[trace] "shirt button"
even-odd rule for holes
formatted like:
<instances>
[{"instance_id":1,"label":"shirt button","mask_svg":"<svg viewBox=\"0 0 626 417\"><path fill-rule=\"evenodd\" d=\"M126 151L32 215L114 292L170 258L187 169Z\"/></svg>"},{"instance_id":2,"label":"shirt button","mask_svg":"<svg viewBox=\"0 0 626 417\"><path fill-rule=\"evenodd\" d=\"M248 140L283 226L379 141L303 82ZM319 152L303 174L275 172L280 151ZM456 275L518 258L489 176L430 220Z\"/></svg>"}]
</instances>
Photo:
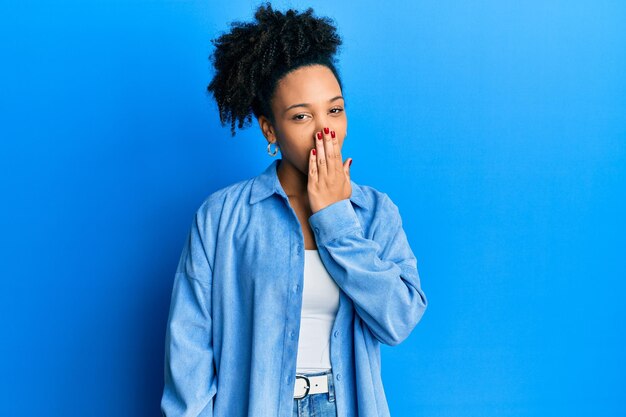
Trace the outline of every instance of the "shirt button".
<instances>
[{"instance_id":1,"label":"shirt button","mask_svg":"<svg viewBox=\"0 0 626 417\"><path fill-rule=\"evenodd\" d=\"M316 233L319 233L319 229L320 228L316 227L314 229Z\"/></svg>"},{"instance_id":2,"label":"shirt button","mask_svg":"<svg viewBox=\"0 0 626 417\"><path fill-rule=\"evenodd\" d=\"M300 287L301 286L297 285L294 287L294 292L295 292L297 293Z\"/></svg>"},{"instance_id":3,"label":"shirt button","mask_svg":"<svg viewBox=\"0 0 626 417\"><path fill-rule=\"evenodd\" d=\"M295 334L294 331L291 331L290 333L290 337L293 339Z\"/></svg>"},{"instance_id":4,"label":"shirt button","mask_svg":"<svg viewBox=\"0 0 626 417\"><path fill-rule=\"evenodd\" d=\"M336 377L337 380L341 380L341 374L337 374Z\"/></svg>"},{"instance_id":5,"label":"shirt button","mask_svg":"<svg viewBox=\"0 0 626 417\"><path fill-rule=\"evenodd\" d=\"M339 331L335 331L334 334L335 337L338 337L339 333Z\"/></svg>"},{"instance_id":6,"label":"shirt button","mask_svg":"<svg viewBox=\"0 0 626 417\"><path fill-rule=\"evenodd\" d=\"M301 251L301 247L302 248L300 244L297 245L297 250L298 252Z\"/></svg>"}]
</instances>

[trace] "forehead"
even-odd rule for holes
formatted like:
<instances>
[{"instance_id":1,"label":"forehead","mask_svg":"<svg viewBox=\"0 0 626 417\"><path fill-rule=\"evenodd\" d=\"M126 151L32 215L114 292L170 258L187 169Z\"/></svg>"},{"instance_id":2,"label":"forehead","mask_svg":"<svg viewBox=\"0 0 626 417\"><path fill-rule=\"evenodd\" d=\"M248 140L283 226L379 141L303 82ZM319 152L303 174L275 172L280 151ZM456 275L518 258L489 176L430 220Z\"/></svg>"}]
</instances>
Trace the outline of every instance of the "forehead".
<instances>
[{"instance_id":1,"label":"forehead","mask_svg":"<svg viewBox=\"0 0 626 417\"><path fill-rule=\"evenodd\" d=\"M282 107L286 107L292 104L301 103L326 102L330 98L341 94L341 90L338 82L332 71L328 67L321 65L307 66L301 67L285 75L277 84L274 98L275 104Z\"/></svg>"}]
</instances>

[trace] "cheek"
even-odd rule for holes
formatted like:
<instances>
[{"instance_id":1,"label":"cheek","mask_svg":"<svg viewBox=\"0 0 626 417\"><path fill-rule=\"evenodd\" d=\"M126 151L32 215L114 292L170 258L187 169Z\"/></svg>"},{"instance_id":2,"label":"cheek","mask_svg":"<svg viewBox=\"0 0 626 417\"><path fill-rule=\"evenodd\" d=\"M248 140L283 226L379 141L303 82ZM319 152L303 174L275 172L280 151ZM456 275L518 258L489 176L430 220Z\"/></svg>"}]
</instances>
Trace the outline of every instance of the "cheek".
<instances>
[{"instance_id":1,"label":"cheek","mask_svg":"<svg viewBox=\"0 0 626 417\"><path fill-rule=\"evenodd\" d=\"M293 158L298 159L308 159L310 150L315 147L314 137L301 129L287 129L282 132L281 139L282 144L281 148Z\"/></svg>"}]
</instances>

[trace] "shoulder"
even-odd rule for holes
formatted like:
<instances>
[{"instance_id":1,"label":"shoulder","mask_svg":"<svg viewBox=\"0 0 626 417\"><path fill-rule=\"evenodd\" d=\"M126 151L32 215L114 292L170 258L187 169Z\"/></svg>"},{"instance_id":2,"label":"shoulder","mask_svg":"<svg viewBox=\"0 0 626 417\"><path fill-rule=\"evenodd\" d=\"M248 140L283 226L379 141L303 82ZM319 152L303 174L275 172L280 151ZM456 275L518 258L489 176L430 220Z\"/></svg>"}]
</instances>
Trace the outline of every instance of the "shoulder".
<instances>
[{"instance_id":1,"label":"shoulder","mask_svg":"<svg viewBox=\"0 0 626 417\"><path fill-rule=\"evenodd\" d=\"M209 209L224 203L243 196L249 189L252 182L253 178L248 178L228 185L218 189L209 194L203 201L200 208L205 209Z\"/></svg>"},{"instance_id":2,"label":"shoulder","mask_svg":"<svg viewBox=\"0 0 626 417\"><path fill-rule=\"evenodd\" d=\"M371 217L372 222L390 223L390 222L394 223L400 221L400 214L399 209L392 199L389 194L371 185L359 184L353 182L353 194L355 191L355 185L358 189L356 192L360 193L360 198L364 203L364 207Z\"/></svg>"},{"instance_id":3,"label":"shoulder","mask_svg":"<svg viewBox=\"0 0 626 417\"><path fill-rule=\"evenodd\" d=\"M249 197L250 192L250 188L254 178L248 178L222 187L212 192L206 196L197 209L195 214L198 220L210 222L217 222L224 214L228 215L235 207L243 202L246 202Z\"/></svg>"}]
</instances>

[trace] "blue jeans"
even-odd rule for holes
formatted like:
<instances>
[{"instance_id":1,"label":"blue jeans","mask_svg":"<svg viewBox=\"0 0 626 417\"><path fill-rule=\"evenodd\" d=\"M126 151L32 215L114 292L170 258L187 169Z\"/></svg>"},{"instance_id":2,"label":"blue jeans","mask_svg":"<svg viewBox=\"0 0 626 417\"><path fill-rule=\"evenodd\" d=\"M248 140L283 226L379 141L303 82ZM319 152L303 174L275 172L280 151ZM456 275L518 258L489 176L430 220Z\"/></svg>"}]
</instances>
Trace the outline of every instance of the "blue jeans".
<instances>
[{"instance_id":1,"label":"blue jeans","mask_svg":"<svg viewBox=\"0 0 626 417\"><path fill-rule=\"evenodd\" d=\"M329 391L325 393L310 394L301 399L294 399L293 406L293 417L337 417L337 412L336 408L334 384L332 370L331 370L312 373L303 373L303 375L310 376L314 376L326 374L328 375L328 385Z\"/></svg>"}]
</instances>

